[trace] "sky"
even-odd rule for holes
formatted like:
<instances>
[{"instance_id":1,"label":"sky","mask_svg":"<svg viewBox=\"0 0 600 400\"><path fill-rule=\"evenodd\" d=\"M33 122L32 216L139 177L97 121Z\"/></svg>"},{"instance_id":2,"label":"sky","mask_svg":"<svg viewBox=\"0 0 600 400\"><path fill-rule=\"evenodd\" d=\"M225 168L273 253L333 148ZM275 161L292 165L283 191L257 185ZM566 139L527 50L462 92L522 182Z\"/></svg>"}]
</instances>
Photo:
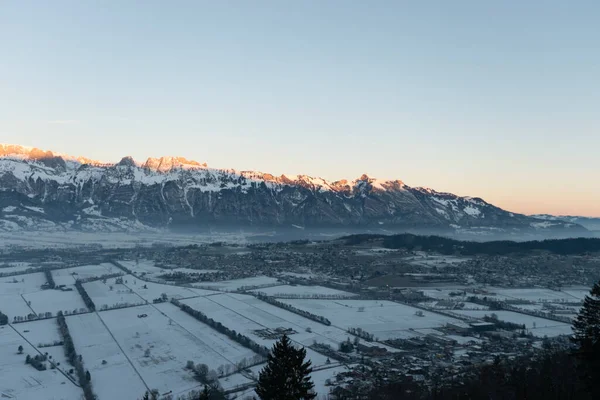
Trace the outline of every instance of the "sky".
<instances>
[{"instance_id":1,"label":"sky","mask_svg":"<svg viewBox=\"0 0 600 400\"><path fill-rule=\"evenodd\" d=\"M424 186L461 195L476 196L514 212L600 216L600 3L596 1L513 0L499 1L355 1L351 0L247 1L128 1L54 1L0 0L0 142L26 145L106 161L117 161L128 154L139 160L164 155L182 156L222 168L317 176L332 180L356 178L364 173L382 179L400 179L410 186Z\"/></svg>"}]
</instances>

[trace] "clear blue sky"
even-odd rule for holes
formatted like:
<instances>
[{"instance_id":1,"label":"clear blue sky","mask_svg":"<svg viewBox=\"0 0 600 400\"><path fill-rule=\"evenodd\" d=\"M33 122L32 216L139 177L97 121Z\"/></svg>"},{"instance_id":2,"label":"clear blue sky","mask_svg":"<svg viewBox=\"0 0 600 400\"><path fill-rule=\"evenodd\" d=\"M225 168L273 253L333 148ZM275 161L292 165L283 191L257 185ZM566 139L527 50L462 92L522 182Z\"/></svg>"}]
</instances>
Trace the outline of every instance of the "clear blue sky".
<instances>
[{"instance_id":1,"label":"clear blue sky","mask_svg":"<svg viewBox=\"0 0 600 400\"><path fill-rule=\"evenodd\" d=\"M364 173L381 178L403 179L407 184L480 197L513 211L600 215L600 1L588 1L398 1L223 1L52 1L0 0L0 142L17 143L110 161L129 155L141 160L149 156L176 155L207 162L210 166L293 174L304 173L329 179L354 178Z\"/></svg>"}]
</instances>

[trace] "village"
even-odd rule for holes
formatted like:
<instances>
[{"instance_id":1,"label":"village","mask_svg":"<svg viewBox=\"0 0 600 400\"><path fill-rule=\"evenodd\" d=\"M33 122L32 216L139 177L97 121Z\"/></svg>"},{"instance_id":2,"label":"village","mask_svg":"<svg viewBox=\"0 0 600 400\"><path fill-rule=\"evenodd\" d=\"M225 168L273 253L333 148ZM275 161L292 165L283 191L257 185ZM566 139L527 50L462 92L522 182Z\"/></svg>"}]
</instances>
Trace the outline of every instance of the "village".
<instances>
[{"instance_id":1,"label":"village","mask_svg":"<svg viewBox=\"0 0 600 400\"><path fill-rule=\"evenodd\" d=\"M63 353L65 339L50 333L57 320L64 317L77 352L98 398L113 398L116 384L127 381L130 399L152 390L166 398L175 398L202 387L208 376L232 399L250 397L269 348L286 333L296 346L305 347L313 365L313 378L319 398L334 398L347 390L358 392L369 387L369 380L408 380L425 385L443 385L445 381L469 372L473 367L540 351L551 346L567 346L572 323L589 289L597 260L593 255L574 257L543 254L509 257L462 257L401 250L347 246L329 242L296 242L239 246L220 243L182 247L154 246L121 249L5 250L0 262L0 312L8 317L0 330L3 360L1 383L15 392L38 393L45 390L83 390ZM39 371L19 362L20 358L48 352L53 358L37 363L48 367ZM196 374L196 365L206 365L210 374ZM25 377L29 384L20 386L15 376ZM22 356L15 353L18 346L26 346Z\"/></svg>"}]
</instances>

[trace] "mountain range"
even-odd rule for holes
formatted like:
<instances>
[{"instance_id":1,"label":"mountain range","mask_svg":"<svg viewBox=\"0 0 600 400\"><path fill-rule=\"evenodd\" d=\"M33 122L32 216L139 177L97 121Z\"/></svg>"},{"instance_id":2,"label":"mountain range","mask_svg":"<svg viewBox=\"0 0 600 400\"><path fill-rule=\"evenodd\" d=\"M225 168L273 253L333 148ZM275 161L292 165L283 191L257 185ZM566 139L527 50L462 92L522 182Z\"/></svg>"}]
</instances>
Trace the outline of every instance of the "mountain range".
<instances>
[{"instance_id":1,"label":"mountain range","mask_svg":"<svg viewBox=\"0 0 600 400\"><path fill-rule=\"evenodd\" d=\"M55 230L79 229L89 231L110 231L154 229L189 229L224 226L284 227L308 228L421 229L467 230L485 232L521 233L531 231L557 232L562 235L571 235L587 231L576 221L533 217L506 211L476 197L462 197L425 188L408 186L399 180L379 180L365 175L353 180L330 181L304 175L273 175L261 172L211 168L205 164L179 157L150 158L141 164L127 156L117 163L103 163L83 157L77 157L16 145L0 145L0 230L8 231L28 229Z\"/></svg>"}]
</instances>

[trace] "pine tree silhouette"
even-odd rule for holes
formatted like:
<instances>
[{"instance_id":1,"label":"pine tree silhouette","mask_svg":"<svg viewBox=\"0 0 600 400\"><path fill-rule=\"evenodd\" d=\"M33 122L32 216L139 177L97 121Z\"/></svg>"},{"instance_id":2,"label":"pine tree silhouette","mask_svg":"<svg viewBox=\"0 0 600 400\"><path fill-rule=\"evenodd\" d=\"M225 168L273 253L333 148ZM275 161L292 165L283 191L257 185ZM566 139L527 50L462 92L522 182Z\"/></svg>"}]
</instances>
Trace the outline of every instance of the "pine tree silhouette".
<instances>
[{"instance_id":1,"label":"pine tree silhouette","mask_svg":"<svg viewBox=\"0 0 600 400\"><path fill-rule=\"evenodd\" d=\"M275 343L271 352L268 356L267 364L260 374L258 383L255 391L262 400L311 400L315 398L316 394L313 389L314 385L311 379L310 374L312 371L310 359L305 362L306 352L305 348L297 349L291 344L290 340L285 334L279 341Z\"/></svg>"},{"instance_id":2,"label":"pine tree silhouette","mask_svg":"<svg viewBox=\"0 0 600 400\"><path fill-rule=\"evenodd\" d=\"M586 296L582 307L573 323L573 342L577 344L579 348L577 353L581 374L595 398L600 398L600 283L596 283L590 292L590 295Z\"/></svg>"}]
</instances>

